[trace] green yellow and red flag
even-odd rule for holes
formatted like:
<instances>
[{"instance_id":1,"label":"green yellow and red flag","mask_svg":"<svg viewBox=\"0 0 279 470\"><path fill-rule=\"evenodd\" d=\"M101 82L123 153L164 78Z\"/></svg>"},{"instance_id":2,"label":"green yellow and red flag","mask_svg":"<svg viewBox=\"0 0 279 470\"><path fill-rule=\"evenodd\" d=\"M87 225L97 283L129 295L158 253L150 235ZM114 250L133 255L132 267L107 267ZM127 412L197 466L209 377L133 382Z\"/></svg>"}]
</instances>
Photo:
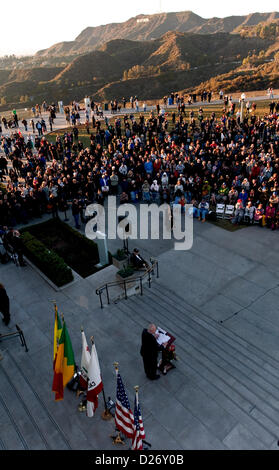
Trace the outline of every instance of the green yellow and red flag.
<instances>
[{"instance_id":1,"label":"green yellow and red flag","mask_svg":"<svg viewBox=\"0 0 279 470\"><path fill-rule=\"evenodd\" d=\"M62 330L62 326L61 321L59 317L57 307L55 303L55 317L54 332L53 351L53 370L55 366L55 362L57 354L59 343L60 338Z\"/></svg>"},{"instance_id":2,"label":"green yellow and red flag","mask_svg":"<svg viewBox=\"0 0 279 470\"><path fill-rule=\"evenodd\" d=\"M74 354L70 338L64 321L59 343L57 354L54 367L54 375L53 380L52 391L55 392L55 401L63 400L64 396L64 389L67 384L71 379L75 372L75 363Z\"/></svg>"}]
</instances>

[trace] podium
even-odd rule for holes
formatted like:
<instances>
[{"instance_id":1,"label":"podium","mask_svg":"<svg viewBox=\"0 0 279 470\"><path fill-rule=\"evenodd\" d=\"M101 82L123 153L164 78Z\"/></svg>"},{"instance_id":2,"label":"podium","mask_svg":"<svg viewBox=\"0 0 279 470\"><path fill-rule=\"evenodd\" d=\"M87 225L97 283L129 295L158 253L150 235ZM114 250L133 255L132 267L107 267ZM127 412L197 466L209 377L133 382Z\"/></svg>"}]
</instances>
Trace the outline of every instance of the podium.
<instances>
[{"instance_id":1,"label":"podium","mask_svg":"<svg viewBox=\"0 0 279 470\"><path fill-rule=\"evenodd\" d=\"M175 352L175 349L174 342L176 338L171 334L165 331L159 327L157 327L157 331L160 335L158 339L157 340L158 344L162 345L162 342L165 343L165 336L169 337L169 338L165 347L163 347L162 352L162 358L158 366L158 369L164 374L162 375L166 375L168 371L175 368L171 361L173 360L177 360Z\"/></svg>"}]
</instances>

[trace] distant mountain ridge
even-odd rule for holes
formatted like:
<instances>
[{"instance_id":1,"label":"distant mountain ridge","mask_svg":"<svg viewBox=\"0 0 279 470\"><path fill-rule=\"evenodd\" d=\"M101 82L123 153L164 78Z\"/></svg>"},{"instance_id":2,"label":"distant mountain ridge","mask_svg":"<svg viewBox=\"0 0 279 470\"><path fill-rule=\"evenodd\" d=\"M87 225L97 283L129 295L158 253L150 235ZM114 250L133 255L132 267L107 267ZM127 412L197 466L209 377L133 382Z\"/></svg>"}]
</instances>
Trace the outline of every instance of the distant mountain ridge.
<instances>
[{"instance_id":1,"label":"distant mountain ridge","mask_svg":"<svg viewBox=\"0 0 279 470\"><path fill-rule=\"evenodd\" d=\"M239 34L222 33L208 34L200 34L173 32L169 31L159 38L154 40L135 41L123 39L116 39L103 44L100 48L84 54L80 54L64 67L49 68L45 67L20 70L0 71L0 97L4 97L14 104L18 99L27 100L26 96L38 100L44 99L54 101L59 98L66 102L89 95L100 101L108 101L115 98L129 97L136 95L143 99L158 99L173 90L195 87L214 76L226 74L238 67L251 51L258 55L263 49L267 50L274 42L257 36L249 37L244 37Z\"/></svg>"},{"instance_id":2,"label":"distant mountain ridge","mask_svg":"<svg viewBox=\"0 0 279 470\"><path fill-rule=\"evenodd\" d=\"M0 71L0 105L5 104L15 105L19 103L32 104L45 100L52 102L59 99L67 103L73 100L80 100L89 95L99 102L103 102L137 95L140 100L158 100L172 91L189 93L209 89L215 92L221 88L227 92L243 90L264 90L270 86L279 88L279 13L256 13L244 16L204 19L190 12L147 15L140 15L123 23L84 29L75 41L57 44L46 50L24 60L13 58L3 59L3 67Z\"/></svg>"},{"instance_id":3,"label":"distant mountain ridge","mask_svg":"<svg viewBox=\"0 0 279 470\"><path fill-rule=\"evenodd\" d=\"M88 27L81 32L74 41L62 42L55 44L48 48L37 52L36 56L44 57L83 54L96 49L109 41L117 39L124 39L136 41L147 41L158 38L170 31L185 33L186 32L196 34L215 34L220 32L233 33L244 27L257 25L262 22L268 22L279 18L279 12L259 13L252 13L248 15L240 16L231 16L223 18L216 18L205 19L190 11L182 12L160 13L151 15L139 15L121 23L114 23L93 27Z\"/></svg>"}]
</instances>

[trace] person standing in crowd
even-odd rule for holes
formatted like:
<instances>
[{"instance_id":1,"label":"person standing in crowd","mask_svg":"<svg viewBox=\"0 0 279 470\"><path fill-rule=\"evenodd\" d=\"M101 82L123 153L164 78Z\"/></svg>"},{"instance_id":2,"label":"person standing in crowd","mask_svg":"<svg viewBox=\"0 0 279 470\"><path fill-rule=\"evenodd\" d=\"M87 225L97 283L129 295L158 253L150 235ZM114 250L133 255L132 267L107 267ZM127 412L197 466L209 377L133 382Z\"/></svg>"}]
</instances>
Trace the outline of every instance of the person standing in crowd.
<instances>
[{"instance_id":1,"label":"person standing in crowd","mask_svg":"<svg viewBox=\"0 0 279 470\"><path fill-rule=\"evenodd\" d=\"M160 378L160 374L157 374L158 362L158 353L161 348L157 342L156 332L157 328L154 324L150 324L148 328L143 330L142 335L142 343L140 353L143 359L144 367L145 372L147 377L151 380L156 380Z\"/></svg>"},{"instance_id":2,"label":"person standing in crowd","mask_svg":"<svg viewBox=\"0 0 279 470\"><path fill-rule=\"evenodd\" d=\"M4 288L3 284L0 284L0 310L3 316L3 320L2 320L6 326L9 324L10 320L10 301L5 288Z\"/></svg>"},{"instance_id":3,"label":"person standing in crowd","mask_svg":"<svg viewBox=\"0 0 279 470\"><path fill-rule=\"evenodd\" d=\"M35 123L33 119L30 120L30 125L32 128L33 134L35 134Z\"/></svg>"},{"instance_id":4,"label":"person standing in crowd","mask_svg":"<svg viewBox=\"0 0 279 470\"><path fill-rule=\"evenodd\" d=\"M14 251L18 258L19 265L22 267L26 267L26 264L24 260L23 253L23 244L20 233L18 230L14 229L10 229L5 233L3 238L4 246L7 245L11 247Z\"/></svg>"},{"instance_id":5,"label":"person standing in crowd","mask_svg":"<svg viewBox=\"0 0 279 470\"><path fill-rule=\"evenodd\" d=\"M236 205L240 198L243 207L236 206L234 214L239 222L250 200L254 208L262 204L262 220L270 221L268 202L273 203L275 214L271 227L278 230L279 206L278 200L279 186L278 168L279 150L279 103L274 107L272 102L266 113L260 117L256 115L253 107L243 118L243 123L238 118L239 109L231 109L232 100L230 96L230 107L207 117L201 108L196 120L193 113L185 112L185 97L170 93L171 100L179 107L171 114L163 113L159 105L147 115L133 113L124 113L124 120L116 119L114 125L108 121L106 127L101 119L92 121L92 133L87 135L90 142L86 148L74 128L67 128L63 135L57 135L55 142L51 142L44 136L40 119L38 133L32 118L28 126L33 135L23 136L13 125L12 119L7 122L2 117L1 122L10 129L10 135L0 136L0 145L8 164L8 172L5 159L0 159L0 178L5 186L5 191L0 190L0 220L2 224L12 228L50 212L50 196L57 185L60 189L56 195L59 208L78 198L84 207L88 201L103 204L107 195L112 194L118 196L121 202L153 202L158 204L162 201L183 205L195 200L194 211L196 216L203 197L210 206L210 212L215 211L217 203ZM65 107L65 115L77 114L78 108L74 102L74 109ZM202 92L203 102L210 96L209 92ZM39 118L39 106L35 115ZM95 103L95 109L102 109ZM117 100L112 100L114 108ZM53 119L56 112L53 106ZM235 222L236 218L232 217L231 222Z\"/></svg>"},{"instance_id":6,"label":"person standing in crowd","mask_svg":"<svg viewBox=\"0 0 279 470\"><path fill-rule=\"evenodd\" d=\"M28 130L28 124L25 118L24 120L23 118L22 123L24 126L26 133Z\"/></svg>"},{"instance_id":7,"label":"person standing in crowd","mask_svg":"<svg viewBox=\"0 0 279 470\"><path fill-rule=\"evenodd\" d=\"M76 229L80 229L79 219L81 207L80 206L78 199L74 199L72 205L72 214L74 218L75 223L75 227Z\"/></svg>"}]
</instances>

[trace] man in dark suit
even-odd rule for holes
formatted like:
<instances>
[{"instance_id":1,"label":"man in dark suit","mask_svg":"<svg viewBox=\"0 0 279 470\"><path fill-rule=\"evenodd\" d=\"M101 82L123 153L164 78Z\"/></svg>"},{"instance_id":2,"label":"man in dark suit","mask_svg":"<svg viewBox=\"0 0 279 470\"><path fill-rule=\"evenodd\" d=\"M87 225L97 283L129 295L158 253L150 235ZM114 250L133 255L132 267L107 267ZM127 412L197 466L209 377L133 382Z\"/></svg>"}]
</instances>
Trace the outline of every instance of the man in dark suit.
<instances>
[{"instance_id":1,"label":"man in dark suit","mask_svg":"<svg viewBox=\"0 0 279 470\"><path fill-rule=\"evenodd\" d=\"M143 358L144 368L146 375L150 380L155 380L160 378L160 375L156 374L157 370L158 353L161 348L157 342L156 336L156 332L157 328L154 324L150 324L148 328L143 330L142 335L142 344L141 348L140 353Z\"/></svg>"},{"instance_id":2,"label":"man in dark suit","mask_svg":"<svg viewBox=\"0 0 279 470\"><path fill-rule=\"evenodd\" d=\"M144 260L140 254L138 249L136 247L133 251L133 252L130 259L133 266L137 269L146 269L149 267L147 262Z\"/></svg>"},{"instance_id":3,"label":"man in dark suit","mask_svg":"<svg viewBox=\"0 0 279 470\"><path fill-rule=\"evenodd\" d=\"M7 327L8 323L9 325L10 319L10 305L9 298L5 289L3 285L1 283L0 286L0 310L3 315L3 321Z\"/></svg>"}]
</instances>

